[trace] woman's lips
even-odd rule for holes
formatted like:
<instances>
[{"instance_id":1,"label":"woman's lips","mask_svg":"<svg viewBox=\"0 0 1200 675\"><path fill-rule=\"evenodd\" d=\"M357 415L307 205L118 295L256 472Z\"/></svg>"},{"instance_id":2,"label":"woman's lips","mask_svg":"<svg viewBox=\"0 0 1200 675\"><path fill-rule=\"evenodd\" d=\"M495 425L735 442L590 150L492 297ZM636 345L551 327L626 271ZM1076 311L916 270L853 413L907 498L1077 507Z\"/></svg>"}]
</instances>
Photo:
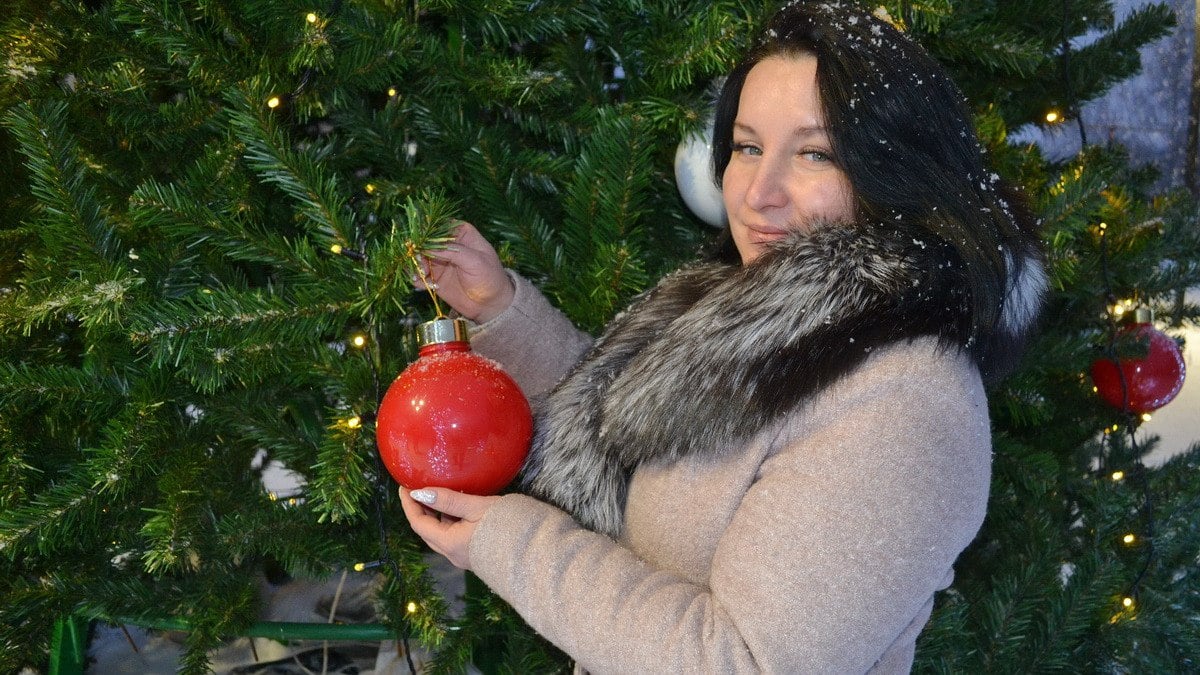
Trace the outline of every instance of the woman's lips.
<instances>
[{"instance_id":1,"label":"woman's lips","mask_svg":"<svg viewBox=\"0 0 1200 675\"><path fill-rule=\"evenodd\" d=\"M747 225L746 227L749 232L749 240L755 243L763 243L775 241L786 236L788 230L781 228L762 226Z\"/></svg>"}]
</instances>

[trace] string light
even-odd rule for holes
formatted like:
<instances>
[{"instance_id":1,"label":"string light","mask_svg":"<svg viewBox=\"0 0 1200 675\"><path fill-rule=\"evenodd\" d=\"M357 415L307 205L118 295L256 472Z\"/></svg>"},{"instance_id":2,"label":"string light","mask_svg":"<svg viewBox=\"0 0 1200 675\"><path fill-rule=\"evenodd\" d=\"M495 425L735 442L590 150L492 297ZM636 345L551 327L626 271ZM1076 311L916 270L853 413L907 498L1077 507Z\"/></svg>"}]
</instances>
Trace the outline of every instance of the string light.
<instances>
[{"instance_id":1,"label":"string light","mask_svg":"<svg viewBox=\"0 0 1200 675\"><path fill-rule=\"evenodd\" d=\"M271 501L277 501L278 499L278 494L272 491L268 493L268 496Z\"/></svg>"},{"instance_id":2,"label":"string light","mask_svg":"<svg viewBox=\"0 0 1200 675\"><path fill-rule=\"evenodd\" d=\"M1119 317L1123 315L1127 312L1133 309L1134 301L1133 299L1125 299L1123 300L1118 300L1110 309L1110 311L1114 316Z\"/></svg>"},{"instance_id":3,"label":"string light","mask_svg":"<svg viewBox=\"0 0 1200 675\"><path fill-rule=\"evenodd\" d=\"M1124 619L1131 620L1135 619L1134 610L1135 599L1130 595L1122 597L1120 601L1121 609L1109 619L1109 624L1116 624Z\"/></svg>"},{"instance_id":4,"label":"string light","mask_svg":"<svg viewBox=\"0 0 1200 675\"><path fill-rule=\"evenodd\" d=\"M393 98L397 96L398 92L398 90L394 87L390 87L387 91L387 95Z\"/></svg>"},{"instance_id":5,"label":"string light","mask_svg":"<svg viewBox=\"0 0 1200 675\"><path fill-rule=\"evenodd\" d=\"M385 552L384 559L370 562L358 562L352 566L356 572L389 564L396 576L400 577L400 571L395 562L386 557L386 551L388 547L388 532L382 509L382 500L378 494L375 497L376 513L380 534L381 545ZM312 26L319 28L324 26L324 22L337 17L344 0L333 0L325 20L315 12L305 13L305 21ZM332 244L329 249L333 254L347 257L357 261L364 261L368 258L364 253L346 248L339 244ZM409 646L409 637L407 631L402 631L399 637L411 673L417 672ZM300 80L293 91L287 96L295 97L303 90L315 72L314 68L306 68L302 74ZM273 95L266 102L267 107L273 110L284 104L285 100L279 95ZM348 428L358 428L362 423L362 418L355 416L345 421ZM414 614L417 610L417 604L408 602L408 611ZM365 190L370 194L376 190L374 185L369 184ZM394 87L388 90L389 96L395 97L398 93ZM278 498L274 493L269 493L273 501ZM212 293L207 288L202 291ZM367 418L374 420L373 414ZM380 462L381 475L383 466Z\"/></svg>"},{"instance_id":6,"label":"string light","mask_svg":"<svg viewBox=\"0 0 1200 675\"><path fill-rule=\"evenodd\" d=\"M1114 482L1119 482L1124 479L1125 475L1124 471L1117 470L1112 473L1111 478Z\"/></svg>"},{"instance_id":7,"label":"string light","mask_svg":"<svg viewBox=\"0 0 1200 675\"><path fill-rule=\"evenodd\" d=\"M357 261L365 260L366 257L361 252L351 249L346 248L339 244L336 243L329 246L329 251L335 255L341 255Z\"/></svg>"},{"instance_id":8,"label":"string light","mask_svg":"<svg viewBox=\"0 0 1200 675\"><path fill-rule=\"evenodd\" d=\"M369 194L373 194L376 190L376 186L372 183L368 183L365 187L365 191Z\"/></svg>"},{"instance_id":9,"label":"string light","mask_svg":"<svg viewBox=\"0 0 1200 675\"><path fill-rule=\"evenodd\" d=\"M1050 110L1045 114L1045 118L1048 123L1054 124L1062 120L1060 113L1056 110Z\"/></svg>"},{"instance_id":10,"label":"string light","mask_svg":"<svg viewBox=\"0 0 1200 675\"><path fill-rule=\"evenodd\" d=\"M1150 413L1147 412L1142 414L1141 419L1143 422L1147 422L1151 421L1152 417Z\"/></svg>"},{"instance_id":11,"label":"string light","mask_svg":"<svg viewBox=\"0 0 1200 675\"><path fill-rule=\"evenodd\" d=\"M409 601L406 607L407 612L411 614L416 612L418 610L418 606L415 601Z\"/></svg>"},{"instance_id":12,"label":"string light","mask_svg":"<svg viewBox=\"0 0 1200 675\"><path fill-rule=\"evenodd\" d=\"M363 334L358 334L353 337L351 341L354 346L361 348L365 346L366 342L366 338Z\"/></svg>"},{"instance_id":13,"label":"string light","mask_svg":"<svg viewBox=\"0 0 1200 675\"><path fill-rule=\"evenodd\" d=\"M1134 544L1136 540L1135 534L1130 533L1123 536L1122 540L1125 544L1130 545Z\"/></svg>"}]
</instances>

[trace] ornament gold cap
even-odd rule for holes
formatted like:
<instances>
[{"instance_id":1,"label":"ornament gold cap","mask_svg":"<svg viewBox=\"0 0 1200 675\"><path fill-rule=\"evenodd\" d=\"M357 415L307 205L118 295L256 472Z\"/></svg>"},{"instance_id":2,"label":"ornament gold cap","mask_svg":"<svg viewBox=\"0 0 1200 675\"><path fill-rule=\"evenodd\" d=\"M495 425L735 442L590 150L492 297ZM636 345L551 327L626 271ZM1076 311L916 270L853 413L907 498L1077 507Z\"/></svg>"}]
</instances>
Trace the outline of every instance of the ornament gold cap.
<instances>
[{"instance_id":1,"label":"ornament gold cap","mask_svg":"<svg viewBox=\"0 0 1200 675\"><path fill-rule=\"evenodd\" d=\"M442 318L420 323L416 330L418 348L433 344L440 344L450 342L469 342L468 323L464 318Z\"/></svg>"},{"instance_id":2,"label":"ornament gold cap","mask_svg":"<svg viewBox=\"0 0 1200 675\"><path fill-rule=\"evenodd\" d=\"M1140 307L1135 310L1134 319L1135 323L1151 323L1154 319L1154 314L1153 309L1146 307Z\"/></svg>"}]
</instances>

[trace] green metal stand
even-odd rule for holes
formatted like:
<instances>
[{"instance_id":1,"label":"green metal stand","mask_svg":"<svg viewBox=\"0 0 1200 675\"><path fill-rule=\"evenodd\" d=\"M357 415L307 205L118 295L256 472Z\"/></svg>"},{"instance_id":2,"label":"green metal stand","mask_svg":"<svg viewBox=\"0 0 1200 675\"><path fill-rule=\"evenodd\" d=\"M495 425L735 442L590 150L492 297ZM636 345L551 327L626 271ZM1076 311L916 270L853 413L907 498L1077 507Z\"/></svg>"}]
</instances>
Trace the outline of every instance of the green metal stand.
<instances>
[{"instance_id":1,"label":"green metal stand","mask_svg":"<svg viewBox=\"0 0 1200 675\"><path fill-rule=\"evenodd\" d=\"M268 638L284 642L291 640L332 640L383 641L395 639L395 635L387 626L380 624L331 624L292 622L274 622L264 621L255 623L238 636ZM84 671L87 645L88 621L75 616L70 616L56 621L51 649L49 675L82 675ZM179 619L139 620L116 618L116 623L140 626L144 628L187 631L190 627L187 622Z\"/></svg>"},{"instance_id":2,"label":"green metal stand","mask_svg":"<svg viewBox=\"0 0 1200 675\"><path fill-rule=\"evenodd\" d=\"M59 620L55 622L51 648L49 671L49 675L82 675L86 656L88 622L73 615Z\"/></svg>"}]
</instances>

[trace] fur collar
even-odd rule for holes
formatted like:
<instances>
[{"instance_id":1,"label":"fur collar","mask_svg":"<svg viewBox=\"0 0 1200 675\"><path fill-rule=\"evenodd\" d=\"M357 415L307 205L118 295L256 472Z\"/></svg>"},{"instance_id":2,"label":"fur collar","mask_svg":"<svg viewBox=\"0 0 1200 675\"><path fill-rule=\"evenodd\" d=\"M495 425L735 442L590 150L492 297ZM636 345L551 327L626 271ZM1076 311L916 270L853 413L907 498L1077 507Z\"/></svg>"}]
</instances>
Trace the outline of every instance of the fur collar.
<instances>
[{"instance_id":1,"label":"fur collar","mask_svg":"<svg viewBox=\"0 0 1200 675\"><path fill-rule=\"evenodd\" d=\"M748 266L700 262L667 276L612 321L590 351L538 407L532 448L521 480L524 490L569 511L585 527L614 536L620 533L629 476L641 462L674 461L689 455L713 456L736 449L747 438L858 366L876 347L923 336L936 336L944 348L972 350L968 299L962 271L949 248L913 230L837 226L790 238ZM1030 326L1045 282L1039 262L1025 255L1015 266L1026 279L1013 282L998 329L1002 335L988 343L1019 343Z\"/></svg>"}]
</instances>

